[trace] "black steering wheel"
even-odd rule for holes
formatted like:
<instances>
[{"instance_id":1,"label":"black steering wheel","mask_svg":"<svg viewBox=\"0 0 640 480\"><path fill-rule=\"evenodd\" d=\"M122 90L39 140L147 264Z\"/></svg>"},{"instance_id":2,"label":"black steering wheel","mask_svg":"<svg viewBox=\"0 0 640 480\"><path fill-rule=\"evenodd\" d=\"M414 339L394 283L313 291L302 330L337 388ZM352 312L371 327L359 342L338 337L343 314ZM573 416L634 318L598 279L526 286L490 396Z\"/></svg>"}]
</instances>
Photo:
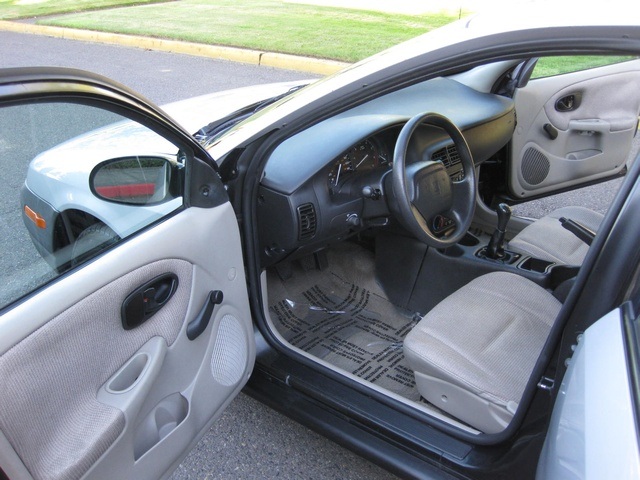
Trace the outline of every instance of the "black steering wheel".
<instances>
[{"instance_id":1,"label":"black steering wheel","mask_svg":"<svg viewBox=\"0 0 640 480\"><path fill-rule=\"evenodd\" d=\"M393 161L392 184L400 222L421 241L436 248L445 248L460 241L469 228L474 214L476 196L475 167L470 150L461 132L447 117L434 113L422 113L410 119L401 131L396 144ZM431 125L441 128L451 137L459 155L464 172L463 179L453 181L448 174L445 166L439 161L424 160L407 165L406 158L412 136L421 125ZM450 228L440 228L436 233L434 225L435 221L444 222L453 221ZM440 233L447 230L446 234Z\"/></svg>"}]
</instances>

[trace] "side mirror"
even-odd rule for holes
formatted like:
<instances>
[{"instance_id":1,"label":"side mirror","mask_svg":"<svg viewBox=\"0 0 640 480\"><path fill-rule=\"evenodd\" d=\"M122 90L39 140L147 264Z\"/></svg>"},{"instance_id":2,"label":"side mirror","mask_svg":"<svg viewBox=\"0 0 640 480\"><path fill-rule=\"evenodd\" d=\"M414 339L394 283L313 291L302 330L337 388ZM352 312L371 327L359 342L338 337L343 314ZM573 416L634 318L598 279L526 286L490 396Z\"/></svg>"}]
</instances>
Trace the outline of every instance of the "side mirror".
<instances>
[{"instance_id":1,"label":"side mirror","mask_svg":"<svg viewBox=\"0 0 640 480\"><path fill-rule=\"evenodd\" d=\"M158 156L132 156L108 160L97 165L92 171L89 179L90 189L95 196L106 201L128 205L157 205L171 200L176 197L172 192L172 178L176 176L178 165L175 158Z\"/></svg>"}]
</instances>

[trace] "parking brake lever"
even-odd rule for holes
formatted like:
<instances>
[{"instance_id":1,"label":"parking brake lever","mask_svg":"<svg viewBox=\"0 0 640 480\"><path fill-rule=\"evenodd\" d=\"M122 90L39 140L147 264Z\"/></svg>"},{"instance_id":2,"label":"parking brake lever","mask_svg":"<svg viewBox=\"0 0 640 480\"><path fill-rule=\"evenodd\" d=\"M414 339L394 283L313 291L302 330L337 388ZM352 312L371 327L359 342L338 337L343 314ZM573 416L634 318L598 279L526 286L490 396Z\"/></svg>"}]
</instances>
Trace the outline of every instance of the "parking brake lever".
<instances>
[{"instance_id":1,"label":"parking brake lever","mask_svg":"<svg viewBox=\"0 0 640 480\"><path fill-rule=\"evenodd\" d=\"M567 229L585 243L590 246L591 245L596 234L595 232L580 223L564 217L561 217L559 220L563 228Z\"/></svg>"}]
</instances>

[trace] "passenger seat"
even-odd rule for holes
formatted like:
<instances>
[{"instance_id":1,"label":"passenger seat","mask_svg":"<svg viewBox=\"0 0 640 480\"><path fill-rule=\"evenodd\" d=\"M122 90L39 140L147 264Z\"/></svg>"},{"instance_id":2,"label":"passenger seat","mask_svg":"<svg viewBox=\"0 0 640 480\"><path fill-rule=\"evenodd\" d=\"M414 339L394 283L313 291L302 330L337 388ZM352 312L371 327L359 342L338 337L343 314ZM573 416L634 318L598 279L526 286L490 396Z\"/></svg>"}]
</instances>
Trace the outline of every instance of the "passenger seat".
<instances>
[{"instance_id":1,"label":"passenger seat","mask_svg":"<svg viewBox=\"0 0 640 480\"><path fill-rule=\"evenodd\" d=\"M570 265L581 265L590 246L568 230L563 227L559 219L563 217L574 221L597 233L604 215L583 207L571 206L558 209L527 226L508 243L509 250L525 253L539 259Z\"/></svg>"}]
</instances>

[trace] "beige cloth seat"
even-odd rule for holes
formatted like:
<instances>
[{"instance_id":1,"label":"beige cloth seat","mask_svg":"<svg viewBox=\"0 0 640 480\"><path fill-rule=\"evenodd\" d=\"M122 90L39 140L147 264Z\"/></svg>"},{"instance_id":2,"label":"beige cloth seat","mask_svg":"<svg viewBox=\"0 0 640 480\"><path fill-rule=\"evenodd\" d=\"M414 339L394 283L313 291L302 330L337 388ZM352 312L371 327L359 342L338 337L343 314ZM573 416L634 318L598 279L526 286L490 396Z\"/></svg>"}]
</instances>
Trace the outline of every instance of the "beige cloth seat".
<instances>
[{"instance_id":1,"label":"beige cloth seat","mask_svg":"<svg viewBox=\"0 0 640 480\"><path fill-rule=\"evenodd\" d=\"M495 433L505 429L515 412L527 382L562 304L551 293L524 277L507 272L495 272L477 278L442 301L413 328L404 340L404 354L409 365L414 371L417 387L421 395L432 404L477 429L487 433Z\"/></svg>"},{"instance_id":2,"label":"beige cloth seat","mask_svg":"<svg viewBox=\"0 0 640 480\"><path fill-rule=\"evenodd\" d=\"M559 220L562 216L582 224L596 233L602 221L603 215L583 207L570 206L558 209L546 216L535 221L520 232L509 242L508 249L527 254L533 257L553 262L571 265L581 265L587 253L589 246L562 226Z\"/></svg>"}]
</instances>

